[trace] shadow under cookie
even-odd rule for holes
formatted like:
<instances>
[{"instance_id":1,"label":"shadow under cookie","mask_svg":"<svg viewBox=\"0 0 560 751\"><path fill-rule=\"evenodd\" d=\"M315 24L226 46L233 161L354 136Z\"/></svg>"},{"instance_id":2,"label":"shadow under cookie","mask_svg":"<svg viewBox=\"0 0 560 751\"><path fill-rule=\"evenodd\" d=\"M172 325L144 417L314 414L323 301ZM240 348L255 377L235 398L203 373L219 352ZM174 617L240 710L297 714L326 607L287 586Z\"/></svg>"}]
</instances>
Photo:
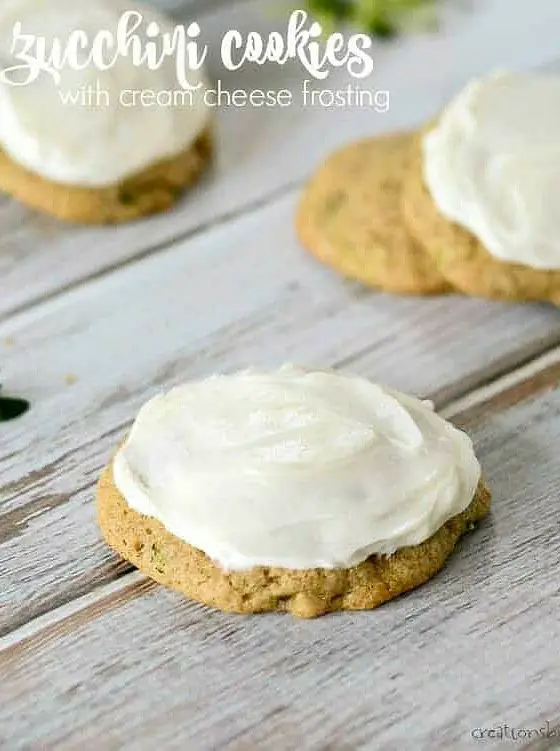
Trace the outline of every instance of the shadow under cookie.
<instances>
[{"instance_id":1,"label":"shadow under cookie","mask_svg":"<svg viewBox=\"0 0 560 751\"><path fill-rule=\"evenodd\" d=\"M450 519L433 535L421 544L401 549L390 556L372 556L352 568L298 570L270 567L257 567L247 570L227 572L209 558L206 554L172 534L156 519L138 513L129 506L114 484L112 468L108 467L101 476L97 490L97 511L100 528L107 543L122 556L148 576L183 593L193 599L225 611L240 613L252 613L268 611L288 611L299 617L309 618L336 611L372 609L395 597L424 583L439 571L453 551L461 536L487 515L490 505L490 493L481 481L470 505L461 513Z\"/></svg>"},{"instance_id":2,"label":"shadow under cookie","mask_svg":"<svg viewBox=\"0 0 560 751\"><path fill-rule=\"evenodd\" d=\"M466 229L450 221L441 215L423 179L422 164L421 135L415 141L412 152L412 158L404 184L403 197L403 213L407 229L424 250L433 260L440 272L457 289L472 296L513 301L549 301L560 305L560 271L539 270L519 264L505 262L493 257L476 237Z\"/></svg>"},{"instance_id":3,"label":"shadow under cookie","mask_svg":"<svg viewBox=\"0 0 560 751\"><path fill-rule=\"evenodd\" d=\"M0 189L28 206L68 221L95 224L108 224L129 221L167 209L196 181L210 160L212 153L212 134L208 127L187 149L180 153L150 166L117 183L101 187L74 186L55 182L45 179L14 161L7 153L0 149Z\"/></svg>"},{"instance_id":4,"label":"shadow under cookie","mask_svg":"<svg viewBox=\"0 0 560 751\"><path fill-rule=\"evenodd\" d=\"M406 133L370 139L348 145L331 155L307 184L297 212L296 227L301 242L309 252L344 275L385 291L409 294L433 294L451 290L451 286L439 272L432 259L409 234L403 222L401 194L403 179L407 175L414 135Z\"/></svg>"}]
</instances>

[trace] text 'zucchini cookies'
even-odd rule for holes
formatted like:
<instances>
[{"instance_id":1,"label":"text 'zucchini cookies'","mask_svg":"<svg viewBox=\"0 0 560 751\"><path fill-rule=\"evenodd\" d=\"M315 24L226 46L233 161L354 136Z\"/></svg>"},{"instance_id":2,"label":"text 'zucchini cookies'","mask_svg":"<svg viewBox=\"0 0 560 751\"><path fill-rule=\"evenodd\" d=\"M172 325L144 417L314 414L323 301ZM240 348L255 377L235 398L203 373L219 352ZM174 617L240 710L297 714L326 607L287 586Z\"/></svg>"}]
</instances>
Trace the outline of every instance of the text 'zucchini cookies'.
<instances>
[{"instance_id":1,"label":"text 'zucchini cookies'","mask_svg":"<svg viewBox=\"0 0 560 751\"><path fill-rule=\"evenodd\" d=\"M408 233L402 218L402 184L408 170L413 146L413 135L399 134L364 141L348 145L332 155L311 179L305 190L297 215L297 231L302 244L314 255L343 274L374 287L397 293L432 294L449 290L450 286L438 270L432 259Z\"/></svg>"},{"instance_id":2,"label":"text 'zucchini cookies'","mask_svg":"<svg viewBox=\"0 0 560 751\"><path fill-rule=\"evenodd\" d=\"M282 609L302 617L313 617L331 611L373 608L429 580L444 564L462 534L487 514L491 498L480 478L480 468L468 436L435 414L431 403L382 388L362 378L285 367L271 373L246 372L189 383L153 399L142 408L125 443L99 481L97 496L99 525L108 544L147 575L202 602L227 611L246 613Z\"/></svg>"},{"instance_id":3,"label":"text 'zucchini cookies'","mask_svg":"<svg viewBox=\"0 0 560 751\"><path fill-rule=\"evenodd\" d=\"M437 264L440 271L457 289L473 295L499 299L552 301L560 304L560 214L558 203L560 192L560 78L546 75L498 73L470 84L445 110L435 125L416 141L414 160L405 183L403 208L408 229Z\"/></svg>"},{"instance_id":4,"label":"text 'zucchini cookies'","mask_svg":"<svg viewBox=\"0 0 560 751\"><path fill-rule=\"evenodd\" d=\"M90 61L82 70L73 70L67 63L60 71L60 80L46 70L24 85L0 84L0 189L30 206L68 220L92 223L121 222L166 209L195 181L207 163L211 153L209 110L204 101L205 79L201 70L186 70L186 76L192 89L182 91L177 79L174 60L168 55L157 69L135 65L130 55L118 55L110 69L100 69ZM173 26L165 17L141 5L122 0L49 0L14 0L0 6L0 58L6 68L13 59L11 48L12 29L17 21L21 22L26 33L45 37L48 50L57 39L64 45L76 28L85 31L91 46L97 34L111 32L114 36L125 11L141 12L142 21L133 33L155 44L153 33L172 32ZM170 100L160 98L175 92L185 96Z\"/></svg>"}]
</instances>

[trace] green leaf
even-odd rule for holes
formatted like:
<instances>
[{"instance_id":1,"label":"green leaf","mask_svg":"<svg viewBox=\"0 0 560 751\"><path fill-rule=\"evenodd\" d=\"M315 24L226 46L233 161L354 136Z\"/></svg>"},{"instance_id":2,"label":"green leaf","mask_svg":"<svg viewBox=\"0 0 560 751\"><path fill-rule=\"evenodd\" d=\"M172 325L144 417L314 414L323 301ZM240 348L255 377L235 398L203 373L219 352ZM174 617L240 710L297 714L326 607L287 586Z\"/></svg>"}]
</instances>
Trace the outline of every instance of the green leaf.
<instances>
[{"instance_id":1,"label":"green leaf","mask_svg":"<svg viewBox=\"0 0 560 751\"><path fill-rule=\"evenodd\" d=\"M0 397L0 422L6 422L22 415L27 412L30 406L27 400L16 398L10 398Z\"/></svg>"},{"instance_id":2,"label":"green leaf","mask_svg":"<svg viewBox=\"0 0 560 751\"><path fill-rule=\"evenodd\" d=\"M309 9L315 14L321 15L325 14L341 19L348 17L352 5L344 0L308 0Z\"/></svg>"},{"instance_id":3,"label":"green leaf","mask_svg":"<svg viewBox=\"0 0 560 751\"><path fill-rule=\"evenodd\" d=\"M435 0L307 0L309 9L323 25L326 30L333 30L337 24L349 22L356 27L376 37L385 39L393 36L407 29L427 28L433 26L435 17L433 11Z\"/></svg>"},{"instance_id":4,"label":"green leaf","mask_svg":"<svg viewBox=\"0 0 560 751\"><path fill-rule=\"evenodd\" d=\"M381 16L371 20L368 24L367 29L370 34L379 38L386 39L394 37L397 33L397 28L386 16Z\"/></svg>"}]
</instances>

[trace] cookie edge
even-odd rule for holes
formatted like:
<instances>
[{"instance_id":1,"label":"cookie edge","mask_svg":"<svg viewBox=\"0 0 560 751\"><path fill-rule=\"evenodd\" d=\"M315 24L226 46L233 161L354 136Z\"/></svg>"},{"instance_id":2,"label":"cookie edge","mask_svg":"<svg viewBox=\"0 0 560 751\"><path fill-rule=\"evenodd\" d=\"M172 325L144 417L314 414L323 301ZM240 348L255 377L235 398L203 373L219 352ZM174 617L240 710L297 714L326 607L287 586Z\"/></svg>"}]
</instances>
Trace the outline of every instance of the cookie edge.
<instances>
[{"instance_id":1,"label":"cookie edge","mask_svg":"<svg viewBox=\"0 0 560 751\"><path fill-rule=\"evenodd\" d=\"M375 271L375 262L366 268L353 257L348 258L342 251L334 249L328 239L321 234L320 223L312 209L314 193L320 192L318 187L323 180L334 162L352 149L377 144L382 147L384 142L389 145L401 139L403 143L402 148L412 148L417 135L416 131L396 131L347 143L332 152L323 160L306 181L298 201L295 218L295 229L300 245L312 256L344 277L358 282L370 288L394 294L416 296L434 296L453 292L453 286L441 275L434 263L434 275L421 280L418 275L388 275L380 271ZM431 259L414 237L410 236L410 243L416 247L418 252L426 255L426 259ZM373 258L378 249L373 246L372 251ZM406 172L403 178L403 186Z\"/></svg>"}]
</instances>

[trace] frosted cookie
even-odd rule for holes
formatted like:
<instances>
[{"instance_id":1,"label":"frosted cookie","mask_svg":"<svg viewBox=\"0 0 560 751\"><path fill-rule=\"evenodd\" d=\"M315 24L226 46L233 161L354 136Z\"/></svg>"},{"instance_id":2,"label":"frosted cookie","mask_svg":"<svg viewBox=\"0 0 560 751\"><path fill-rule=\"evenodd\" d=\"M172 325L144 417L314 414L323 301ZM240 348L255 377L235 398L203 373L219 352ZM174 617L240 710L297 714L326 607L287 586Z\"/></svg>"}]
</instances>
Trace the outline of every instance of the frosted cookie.
<instances>
[{"instance_id":1,"label":"frosted cookie","mask_svg":"<svg viewBox=\"0 0 560 751\"><path fill-rule=\"evenodd\" d=\"M78 72L67 65L60 70L60 82L45 70L24 86L0 82L0 189L30 206L67 220L91 223L121 222L166 209L197 179L208 162L212 148L209 109L205 103L206 80L201 70L186 70L186 76L193 90L183 91L177 79L174 56L165 57L161 66L153 70L146 65L135 66L130 55L120 55L109 69L101 70L91 63ZM174 27L165 17L139 4L106 0L75 0L70 9L66 0L15 0L0 10L0 53L3 66L20 65L11 52L12 27L19 20L27 33L46 36L48 50L56 38L64 45L76 28L87 32L90 45L100 31L116 33L123 11L139 11L143 18L135 33L146 41L146 32L171 33ZM167 97L160 103L142 98L151 96ZM18 73L10 73L11 81Z\"/></svg>"},{"instance_id":2,"label":"frosted cookie","mask_svg":"<svg viewBox=\"0 0 560 751\"><path fill-rule=\"evenodd\" d=\"M399 134L353 143L334 153L311 179L305 189L297 214L297 232L302 243L313 255L343 274L371 286L398 293L431 294L449 290L450 286L438 270L432 259L408 233L402 219L401 197L402 183L409 167L413 135Z\"/></svg>"},{"instance_id":3,"label":"frosted cookie","mask_svg":"<svg viewBox=\"0 0 560 751\"><path fill-rule=\"evenodd\" d=\"M246 372L189 383L151 400L141 410L126 441L100 479L97 494L98 520L105 539L115 550L149 576L211 606L241 614L279 609L310 618L330 611L373 608L426 581L441 569L461 536L487 514L490 502L469 437L434 413L432 404L380 387L362 378L323 372L307 372L288 366L271 373Z\"/></svg>"},{"instance_id":4,"label":"frosted cookie","mask_svg":"<svg viewBox=\"0 0 560 751\"><path fill-rule=\"evenodd\" d=\"M69 221L96 224L107 224L131 220L167 209L176 201L189 186L195 182L207 164L212 152L212 138L209 130L201 134L183 153L157 163L113 184L103 187L69 186L42 178L11 159L4 151L0 150L0 189L31 207Z\"/></svg>"},{"instance_id":5,"label":"frosted cookie","mask_svg":"<svg viewBox=\"0 0 560 751\"><path fill-rule=\"evenodd\" d=\"M434 260L442 274L459 290L477 296L510 300L539 300L560 302L560 215L557 204L560 186L560 77L500 73L470 84L416 142L414 157L405 183L403 209L408 229Z\"/></svg>"}]
</instances>

